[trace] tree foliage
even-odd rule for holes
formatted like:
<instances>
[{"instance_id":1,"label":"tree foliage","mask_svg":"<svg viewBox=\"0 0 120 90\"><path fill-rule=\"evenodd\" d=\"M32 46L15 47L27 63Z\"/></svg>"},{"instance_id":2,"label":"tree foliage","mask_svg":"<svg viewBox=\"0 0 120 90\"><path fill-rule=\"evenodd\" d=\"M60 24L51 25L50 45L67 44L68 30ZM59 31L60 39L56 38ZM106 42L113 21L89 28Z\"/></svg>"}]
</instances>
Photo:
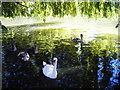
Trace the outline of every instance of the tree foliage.
<instances>
[{"instance_id":1,"label":"tree foliage","mask_svg":"<svg viewBox=\"0 0 120 90\"><path fill-rule=\"evenodd\" d=\"M51 15L52 16L57 17L55 16L64 17L66 15L77 16L75 15L81 14L82 16L95 17L108 18L118 14L119 3L115 2L2 2L2 15L5 17L10 17L14 18L16 16L25 16L32 17L36 16L45 18L46 17Z\"/></svg>"}]
</instances>

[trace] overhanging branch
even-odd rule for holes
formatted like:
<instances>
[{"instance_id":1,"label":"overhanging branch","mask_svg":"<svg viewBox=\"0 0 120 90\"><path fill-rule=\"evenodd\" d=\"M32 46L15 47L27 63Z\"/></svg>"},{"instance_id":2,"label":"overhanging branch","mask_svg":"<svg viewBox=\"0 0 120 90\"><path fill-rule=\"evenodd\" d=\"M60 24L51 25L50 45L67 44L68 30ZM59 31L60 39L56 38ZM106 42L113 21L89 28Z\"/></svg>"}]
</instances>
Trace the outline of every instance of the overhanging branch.
<instances>
[{"instance_id":1,"label":"overhanging branch","mask_svg":"<svg viewBox=\"0 0 120 90\"><path fill-rule=\"evenodd\" d=\"M17 4L22 6L28 8L28 7L18 2L16 2Z\"/></svg>"}]
</instances>

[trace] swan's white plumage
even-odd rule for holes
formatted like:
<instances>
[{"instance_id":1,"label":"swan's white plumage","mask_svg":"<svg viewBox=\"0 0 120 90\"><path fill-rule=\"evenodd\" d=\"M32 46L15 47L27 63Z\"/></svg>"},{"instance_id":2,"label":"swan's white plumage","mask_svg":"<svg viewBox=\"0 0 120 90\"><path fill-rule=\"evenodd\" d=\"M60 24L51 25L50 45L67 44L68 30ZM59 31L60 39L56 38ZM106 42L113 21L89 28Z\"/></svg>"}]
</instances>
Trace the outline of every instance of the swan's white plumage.
<instances>
[{"instance_id":1,"label":"swan's white plumage","mask_svg":"<svg viewBox=\"0 0 120 90\"><path fill-rule=\"evenodd\" d=\"M53 79L57 78L57 58L54 58L55 62L55 64L54 65L50 64L45 64L47 63L43 61L43 65L46 65L42 68L43 72L43 73L45 76L50 78Z\"/></svg>"},{"instance_id":2,"label":"swan's white plumage","mask_svg":"<svg viewBox=\"0 0 120 90\"><path fill-rule=\"evenodd\" d=\"M43 61L43 65L46 65L46 62Z\"/></svg>"}]
</instances>

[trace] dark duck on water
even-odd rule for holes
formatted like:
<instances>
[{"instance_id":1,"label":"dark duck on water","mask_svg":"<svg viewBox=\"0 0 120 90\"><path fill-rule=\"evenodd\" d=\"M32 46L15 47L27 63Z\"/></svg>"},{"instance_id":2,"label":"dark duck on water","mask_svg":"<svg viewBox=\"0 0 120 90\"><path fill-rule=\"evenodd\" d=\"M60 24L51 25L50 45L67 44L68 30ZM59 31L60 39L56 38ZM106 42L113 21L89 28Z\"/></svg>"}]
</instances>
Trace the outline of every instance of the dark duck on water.
<instances>
[{"instance_id":1,"label":"dark duck on water","mask_svg":"<svg viewBox=\"0 0 120 90\"><path fill-rule=\"evenodd\" d=\"M17 50L14 39L12 38L7 39L10 40L10 41L7 46L8 47L6 47L8 51L16 51Z\"/></svg>"},{"instance_id":2,"label":"dark duck on water","mask_svg":"<svg viewBox=\"0 0 120 90\"><path fill-rule=\"evenodd\" d=\"M82 38L74 38L76 37L70 39L72 40L72 41L80 43L83 42L83 34L80 34L80 37Z\"/></svg>"},{"instance_id":3,"label":"dark duck on water","mask_svg":"<svg viewBox=\"0 0 120 90\"><path fill-rule=\"evenodd\" d=\"M36 41L32 47L29 45L27 45L28 49L27 47L27 52L32 55L33 54L37 54L38 53L38 49Z\"/></svg>"},{"instance_id":4,"label":"dark duck on water","mask_svg":"<svg viewBox=\"0 0 120 90\"><path fill-rule=\"evenodd\" d=\"M15 43L9 43L7 47L7 50L10 51L16 51L17 49L15 45Z\"/></svg>"},{"instance_id":5,"label":"dark duck on water","mask_svg":"<svg viewBox=\"0 0 120 90\"><path fill-rule=\"evenodd\" d=\"M18 57L19 59L24 61L28 61L30 57L28 53L27 54L28 47L28 45L25 50L23 52L19 52Z\"/></svg>"},{"instance_id":6,"label":"dark duck on water","mask_svg":"<svg viewBox=\"0 0 120 90\"><path fill-rule=\"evenodd\" d=\"M32 48L33 48L33 53L36 54L38 53L38 50L37 43L35 42Z\"/></svg>"}]
</instances>

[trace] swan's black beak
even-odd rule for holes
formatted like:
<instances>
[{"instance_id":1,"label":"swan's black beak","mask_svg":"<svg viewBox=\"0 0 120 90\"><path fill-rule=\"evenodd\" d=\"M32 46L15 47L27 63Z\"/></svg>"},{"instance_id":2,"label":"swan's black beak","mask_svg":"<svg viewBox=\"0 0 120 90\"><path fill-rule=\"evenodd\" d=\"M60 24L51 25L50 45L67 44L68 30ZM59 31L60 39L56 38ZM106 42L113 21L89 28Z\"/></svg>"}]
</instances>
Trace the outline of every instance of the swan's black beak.
<instances>
[{"instance_id":1,"label":"swan's black beak","mask_svg":"<svg viewBox=\"0 0 120 90\"><path fill-rule=\"evenodd\" d=\"M51 59L47 62L50 64L53 64L57 61L54 59L55 58Z\"/></svg>"}]
</instances>

